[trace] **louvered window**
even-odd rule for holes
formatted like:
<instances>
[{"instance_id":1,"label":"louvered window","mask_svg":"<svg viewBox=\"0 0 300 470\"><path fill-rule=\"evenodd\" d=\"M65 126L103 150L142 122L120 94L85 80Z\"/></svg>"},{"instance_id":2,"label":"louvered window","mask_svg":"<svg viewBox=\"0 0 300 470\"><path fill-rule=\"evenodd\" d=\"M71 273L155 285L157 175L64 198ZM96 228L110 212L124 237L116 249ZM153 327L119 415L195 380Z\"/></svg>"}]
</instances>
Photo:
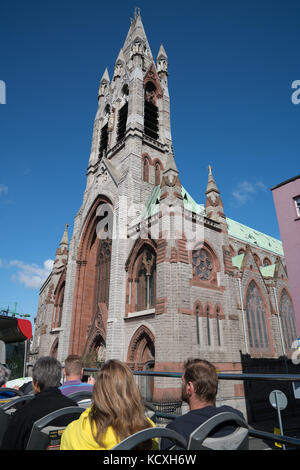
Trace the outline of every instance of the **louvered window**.
<instances>
[{"instance_id":1,"label":"louvered window","mask_svg":"<svg viewBox=\"0 0 300 470\"><path fill-rule=\"evenodd\" d=\"M107 124L102 128L101 133L99 151L99 155L100 159L102 158L104 153L106 152L108 144L108 124Z\"/></svg>"},{"instance_id":2,"label":"louvered window","mask_svg":"<svg viewBox=\"0 0 300 470\"><path fill-rule=\"evenodd\" d=\"M144 130L145 134L154 139L157 140L159 135L158 134L159 129L158 120L158 108L155 104L155 87L150 81L145 88L145 95L144 118Z\"/></svg>"},{"instance_id":3,"label":"louvered window","mask_svg":"<svg viewBox=\"0 0 300 470\"><path fill-rule=\"evenodd\" d=\"M120 141L125 135L126 131L126 127L128 112L128 102L126 102L119 111L118 118L117 138L117 141Z\"/></svg>"}]
</instances>

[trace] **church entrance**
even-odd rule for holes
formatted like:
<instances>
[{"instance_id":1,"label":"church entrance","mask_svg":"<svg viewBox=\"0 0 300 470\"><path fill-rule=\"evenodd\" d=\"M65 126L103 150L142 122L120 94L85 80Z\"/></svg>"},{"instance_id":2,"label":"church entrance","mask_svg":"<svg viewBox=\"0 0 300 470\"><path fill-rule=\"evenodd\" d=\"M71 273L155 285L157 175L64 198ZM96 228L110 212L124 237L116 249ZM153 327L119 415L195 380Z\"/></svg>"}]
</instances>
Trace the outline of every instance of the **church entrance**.
<instances>
[{"instance_id":1,"label":"church entrance","mask_svg":"<svg viewBox=\"0 0 300 470\"><path fill-rule=\"evenodd\" d=\"M153 334L146 326L142 325L138 329L133 336L129 346L127 362L132 369L139 371L148 370L150 371L154 369L155 363L155 339ZM143 398L148 401L152 400L154 388L154 377L138 376L139 385Z\"/></svg>"}]
</instances>

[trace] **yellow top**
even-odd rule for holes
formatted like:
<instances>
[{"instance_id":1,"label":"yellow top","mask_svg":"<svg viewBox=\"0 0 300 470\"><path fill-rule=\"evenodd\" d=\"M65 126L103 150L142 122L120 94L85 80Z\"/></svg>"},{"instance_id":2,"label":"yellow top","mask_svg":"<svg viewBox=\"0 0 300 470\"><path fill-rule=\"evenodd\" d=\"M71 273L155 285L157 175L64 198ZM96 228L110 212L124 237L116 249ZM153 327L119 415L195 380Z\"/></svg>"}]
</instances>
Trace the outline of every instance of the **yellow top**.
<instances>
[{"instance_id":1,"label":"yellow top","mask_svg":"<svg viewBox=\"0 0 300 470\"><path fill-rule=\"evenodd\" d=\"M93 436L92 430L89 417L90 408L87 408L80 416L79 418L68 425L63 433L60 446L60 450L109 450L120 442L117 438L113 429L110 425L105 432L103 441L105 445L102 447L96 442ZM153 439L152 449L158 449L158 439ZM154 428L155 424L148 418L149 421Z\"/></svg>"}]
</instances>

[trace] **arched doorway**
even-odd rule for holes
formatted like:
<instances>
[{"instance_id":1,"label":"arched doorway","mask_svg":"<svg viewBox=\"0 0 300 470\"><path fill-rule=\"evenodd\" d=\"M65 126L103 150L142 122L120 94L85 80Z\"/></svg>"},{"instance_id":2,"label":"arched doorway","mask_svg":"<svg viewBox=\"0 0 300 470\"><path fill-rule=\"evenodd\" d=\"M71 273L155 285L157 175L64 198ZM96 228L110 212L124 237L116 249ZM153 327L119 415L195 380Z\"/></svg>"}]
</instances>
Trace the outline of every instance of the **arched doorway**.
<instances>
[{"instance_id":1,"label":"arched doorway","mask_svg":"<svg viewBox=\"0 0 300 470\"><path fill-rule=\"evenodd\" d=\"M144 370L153 370L155 365L155 338L150 329L143 325L141 325L132 337L128 350L127 362L132 369L141 371ZM150 377L140 376L139 384L142 395L144 399L151 401L152 399L154 388L154 378Z\"/></svg>"}]
</instances>

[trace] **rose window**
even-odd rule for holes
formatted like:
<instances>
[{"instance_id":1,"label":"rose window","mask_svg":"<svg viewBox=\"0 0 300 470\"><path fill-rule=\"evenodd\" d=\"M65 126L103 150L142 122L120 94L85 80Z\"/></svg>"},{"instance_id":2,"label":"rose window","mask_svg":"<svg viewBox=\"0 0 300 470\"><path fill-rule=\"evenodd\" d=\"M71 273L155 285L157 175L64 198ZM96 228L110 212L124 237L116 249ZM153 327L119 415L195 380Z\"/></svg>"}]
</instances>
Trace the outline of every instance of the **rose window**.
<instances>
[{"instance_id":1,"label":"rose window","mask_svg":"<svg viewBox=\"0 0 300 470\"><path fill-rule=\"evenodd\" d=\"M211 279L213 274L213 263L211 255L205 250L206 249L200 248L202 249L194 250L192 255L193 265L194 271L196 276L202 280L203 280L207 281Z\"/></svg>"}]
</instances>

